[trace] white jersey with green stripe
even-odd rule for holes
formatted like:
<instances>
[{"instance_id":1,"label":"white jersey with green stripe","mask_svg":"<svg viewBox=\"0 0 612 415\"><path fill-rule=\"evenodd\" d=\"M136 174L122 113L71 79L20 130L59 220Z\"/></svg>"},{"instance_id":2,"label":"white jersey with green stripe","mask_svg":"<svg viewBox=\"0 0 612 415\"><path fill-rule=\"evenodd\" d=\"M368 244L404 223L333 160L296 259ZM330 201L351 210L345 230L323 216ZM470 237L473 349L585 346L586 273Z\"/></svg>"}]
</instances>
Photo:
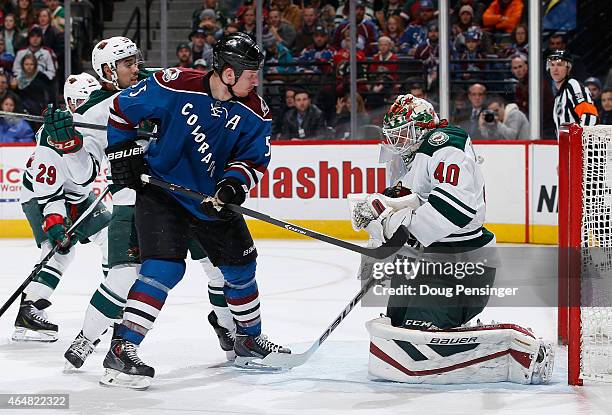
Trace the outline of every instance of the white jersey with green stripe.
<instances>
[{"instance_id":1,"label":"white jersey with green stripe","mask_svg":"<svg viewBox=\"0 0 612 415\"><path fill-rule=\"evenodd\" d=\"M406 174L401 180L403 185L419 196L422 204L415 212L408 229L424 246L466 246L479 247L484 246L493 240L494 236L483 227L486 207L485 202L484 178L477 161L477 157L468 134L458 127L450 126L427 132Z\"/></svg>"},{"instance_id":2,"label":"white jersey with green stripe","mask_svg":"<svg viewBox=\"0 0 612 415\"><path fill-rule=\"evenodd\" d=\"M54 213L67 217L65 203L78 204L87 198L91 191L91 184L95 179L95 174L85 178L83 182L79 183L73 180L62 153L57 151L48 141L48 136L42 127L36 133L37 144L32 155L28 161L24 171L21 195L21 204L36 198L44 216Z\"/></svg>"}]
</instances>

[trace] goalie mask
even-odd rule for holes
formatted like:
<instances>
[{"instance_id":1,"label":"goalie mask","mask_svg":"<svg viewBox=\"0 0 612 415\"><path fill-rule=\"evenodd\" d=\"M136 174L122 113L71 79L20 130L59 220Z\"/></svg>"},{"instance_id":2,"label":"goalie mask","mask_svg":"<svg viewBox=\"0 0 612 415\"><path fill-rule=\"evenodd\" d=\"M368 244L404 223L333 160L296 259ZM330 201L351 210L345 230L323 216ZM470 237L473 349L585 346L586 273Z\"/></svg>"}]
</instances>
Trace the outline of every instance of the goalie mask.
<instances>
[{"instance_id":1,"label":"goalie mask","mask_svg":"<svg viewBox=\"0 0 612 415\"><path fill-rule=\"evenodd\" d=\"M440 121L432 105L427 101L423 99L415 97L410 94L398 96L395 101L384 116L382 129L385 137L385 146L393 152L405 156L409 156L415 152L418 148L424 135L430 130L448 125L446 120Z\"/></svg>"},{"instance_id":2,"label":"goalie mask","mask_svg":"<svg viewBox=\"0 0 612 415\"><path fill-rule=\"evenodd\" d=\"M117 62L128 57L136 57L136 65L142 65L142 55L136 44L126 37L116 36L101 41L93 48L92 55L92 64L93 68L101 79L106 82L113 84L118 89L124 89L119 86L117 71ZM102 67L107 64L112 74L110 79L107 78Z\"/></svg>"}]
</instances>

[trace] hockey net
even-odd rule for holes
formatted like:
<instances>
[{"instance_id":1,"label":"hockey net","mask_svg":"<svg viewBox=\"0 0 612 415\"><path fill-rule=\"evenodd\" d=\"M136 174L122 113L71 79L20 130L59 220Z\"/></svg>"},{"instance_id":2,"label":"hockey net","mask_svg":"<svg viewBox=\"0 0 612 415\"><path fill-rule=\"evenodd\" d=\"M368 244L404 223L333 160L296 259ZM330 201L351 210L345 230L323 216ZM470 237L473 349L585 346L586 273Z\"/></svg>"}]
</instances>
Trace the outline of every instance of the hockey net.
<instances>
[{"instance_id":1,"label":"hockey net","mask_svg":"<svg viewBox=\"0 0 612 415\"><path fill-rule=\"evenodd\" d=\"M568 382L573 385L581 385L583 380L612 382L612 126L581 127L572 124L569 129L561 131L559 142L559 312L558 320L560 341L568 345Z\"/></svg>"}]
</instances>

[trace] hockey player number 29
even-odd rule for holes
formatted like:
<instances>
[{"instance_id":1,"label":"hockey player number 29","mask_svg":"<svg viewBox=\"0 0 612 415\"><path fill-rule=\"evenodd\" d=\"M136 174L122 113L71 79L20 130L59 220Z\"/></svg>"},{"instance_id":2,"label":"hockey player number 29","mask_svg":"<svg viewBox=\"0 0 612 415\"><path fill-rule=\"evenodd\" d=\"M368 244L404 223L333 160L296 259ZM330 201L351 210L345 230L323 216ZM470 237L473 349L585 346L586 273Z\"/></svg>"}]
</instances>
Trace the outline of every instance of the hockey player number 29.
<instances>
[{"instance_id":1,"label":"hockey player number 29","mask_svg":"<svg viewBox=\"0 0 612 415\"><path fill-rule=\"evenodd\" d=\"M450 164L445 168L444 162L440 162L436 168L434 174L434 178L438 180L441 183L447 183L451 185L456 186L458 183L460 169L458 165L454 164Z\"/></svg>"},{"instance_id":2,"label":"hockey player number 29","mask_svg":"<svg viewBox=\"0 0 612 415\"><path fill-rule=\"evenodd\" d=\"M49 185L53 185L56 181L56 168L53 166L48 166L48 168L45 164L41 164L37 167L39 171L36 177L36 181L40 183L45 183L45 182Z\"/></svg>"}]
</instances>

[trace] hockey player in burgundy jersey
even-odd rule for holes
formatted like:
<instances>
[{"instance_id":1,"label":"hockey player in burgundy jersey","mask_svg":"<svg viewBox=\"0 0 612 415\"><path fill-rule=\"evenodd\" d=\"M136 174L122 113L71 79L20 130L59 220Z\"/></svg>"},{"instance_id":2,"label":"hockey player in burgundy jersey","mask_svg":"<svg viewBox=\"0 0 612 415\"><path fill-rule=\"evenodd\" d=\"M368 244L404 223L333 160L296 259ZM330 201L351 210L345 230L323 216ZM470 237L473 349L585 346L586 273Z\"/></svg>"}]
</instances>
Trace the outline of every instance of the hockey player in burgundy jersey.
<instances>
[{"instance_id":1,"label":"hockey player in burgundy jersey","mask_svg":"<svg viewBox=\"0 0 612 415\"><path fill-rule=\"evenodd\" d=\"M221 270L226 282L224 293L237 326L237 334L234 347L237 365L249 365L253 359L261 358L272 352L289 353L288 349L270 342L261 332L258 292L255 276L257 252L243 217L223 208L224 203L243 204L248 191L256 185L266 169L270 159L270 142L271 118L267 103L252 90L257 86L263 55L251 38L241 32L224 37L216 44L214 50L213 72L203 76L201 72L171 68L162 71L124 91L115 98L109 117L107 153L110 161L113 182L137 189L136 224L143 263L139 277L130 290L122 324L118 328L104 363L106 370L101 383L146 389L154 375L154 369L141 361L135 351L151 328L163 305L169 292L181 279L184 273L188 240L195 241L204 248L213 264ZM149 185L143 186L139 176L144 173L215 196L214 201L203 204ZM151 143L146 154L136 142L136 126L145 119L155 119L159 126L159 138Z\"/></svg>"}]
</instances>

